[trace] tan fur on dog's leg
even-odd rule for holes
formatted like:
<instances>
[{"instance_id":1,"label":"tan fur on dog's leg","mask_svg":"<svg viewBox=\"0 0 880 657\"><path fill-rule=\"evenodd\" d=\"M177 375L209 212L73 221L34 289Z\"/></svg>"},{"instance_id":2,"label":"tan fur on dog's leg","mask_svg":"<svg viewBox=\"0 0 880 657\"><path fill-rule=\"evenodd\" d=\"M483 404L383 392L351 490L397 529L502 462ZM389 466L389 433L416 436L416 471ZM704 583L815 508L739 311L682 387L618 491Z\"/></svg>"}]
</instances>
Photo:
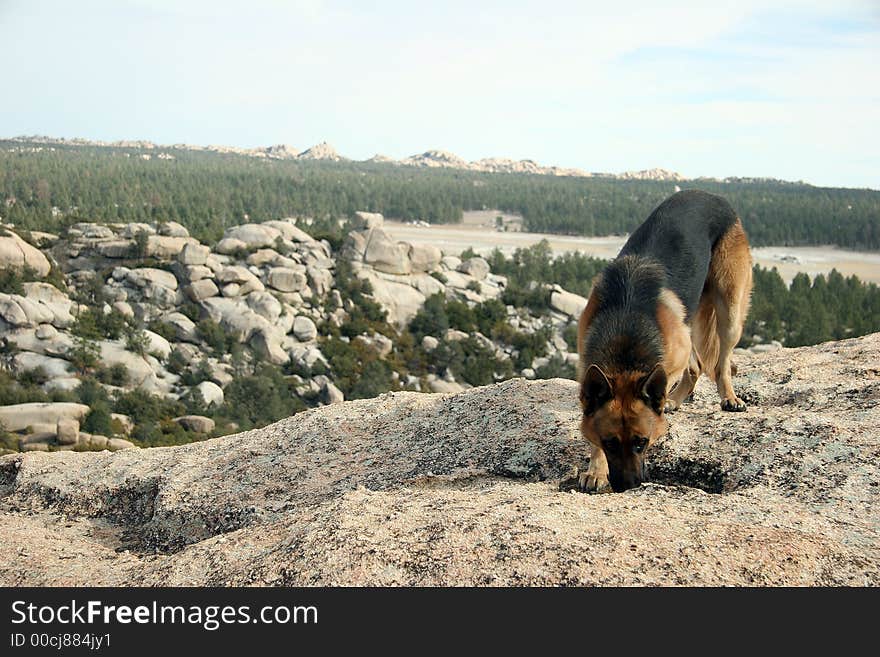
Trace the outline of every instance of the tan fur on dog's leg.
<instances>
[{"instance_id":1,"label":"tan fur on dog's leg","mask_svg":"<svg viewBox=\"0 0 880 657\"><path fill-rule=\"evenodd\" d=\"M611 488L608 478L608 464L603 450L591 443L591 448L590 463L587 471L579 473L578 478L579 490L586 492L610 492Z\"/></svg>"},{"instance_id":2,"label":"tan fur on dog's leg","mask_svg":"<svg viewBox=\"0 0 880 657\"><path fill-rule=\"evenodd\" d=\"M664 345L664 355L662 363L670 388L686 376L690 358L693 351L690 329L685 322L685 309L679 298L671 290L664 288L660 294L656 311L656 317Z\"/></svg>"}]
</instances>

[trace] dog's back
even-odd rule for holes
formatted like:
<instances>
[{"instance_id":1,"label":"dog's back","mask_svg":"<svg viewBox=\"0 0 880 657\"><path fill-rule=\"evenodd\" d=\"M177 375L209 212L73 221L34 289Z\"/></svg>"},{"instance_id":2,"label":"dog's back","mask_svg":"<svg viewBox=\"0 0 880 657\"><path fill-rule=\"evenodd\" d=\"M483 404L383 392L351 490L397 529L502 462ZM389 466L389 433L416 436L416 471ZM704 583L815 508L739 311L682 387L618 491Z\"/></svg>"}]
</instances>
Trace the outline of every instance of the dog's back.
<instances>
[{"instance_id":1,"label":"dog's back","mask_svg":"<svg viewBox=\"0 0 880 657\"><path fill-rule=\"evenodd\" d=\"M629 255L640 255L660 263L666 269L667 285L679 298L685 307L687 318L692 318L697 309L708 273L714 247L719 241L738 221L736 213L726 200L718 196L699 190L687 190L675 194L663 202L633 233L622 248L618 257Z\"/></svg>"}]
</instances>

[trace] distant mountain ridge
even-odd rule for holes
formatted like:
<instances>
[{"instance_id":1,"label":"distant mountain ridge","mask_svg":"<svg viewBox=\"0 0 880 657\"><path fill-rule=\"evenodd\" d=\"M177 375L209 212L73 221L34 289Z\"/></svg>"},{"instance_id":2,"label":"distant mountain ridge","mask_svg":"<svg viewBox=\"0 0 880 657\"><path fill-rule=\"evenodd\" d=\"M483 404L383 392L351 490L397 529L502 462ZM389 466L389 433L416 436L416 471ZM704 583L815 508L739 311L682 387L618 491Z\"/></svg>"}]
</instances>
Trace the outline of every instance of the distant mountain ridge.
<instances>
[{"instance_id":1,"label":"distant mountain ridge","mask_svg":"<svg viewBox=\"0 0 880 657\"><path fill-rule=\"evenodd\" d=\"M642 180L679 182L689 180L704 180L718 182L767 182L806 185L804 181L787 181L774 178L758 177L729 177L721 179L705 176L690 178L674 171L658 167L642 170L617 173L601 172L589 172L581 169L542 165L530 159L486 158L470 162L451 152L438 149L433 149L398 160L378 153L364 162L428 168L446 168L488 173L513 173L567 177L608 178L623 180ZM290 144L277 144L264 147L247 148L219 145L204 146L181 143L163 146L147 140L129 140L107 141L76 138L59 138L44 136L19 136L0 141L52 145L142 149L148 151L183 150L234 154L260 158L280 160L293 160L354 161L341 155L326 141L301 151ZM161 152L156 156L165 159L173 159L172 154Z\"/></svg>"}]
</instances>

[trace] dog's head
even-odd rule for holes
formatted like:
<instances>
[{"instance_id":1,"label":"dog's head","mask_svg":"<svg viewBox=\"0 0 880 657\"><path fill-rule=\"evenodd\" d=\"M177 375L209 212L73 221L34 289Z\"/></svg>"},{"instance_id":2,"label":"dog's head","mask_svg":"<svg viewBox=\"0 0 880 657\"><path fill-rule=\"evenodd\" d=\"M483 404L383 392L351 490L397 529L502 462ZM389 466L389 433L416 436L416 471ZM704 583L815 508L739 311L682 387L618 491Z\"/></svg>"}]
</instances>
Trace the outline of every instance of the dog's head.
<instances>
[{"instance_id":1,"label":"dog's head","mask_svg":"<svg viewBox=\"0 0 880 657\"><path fill-rule=\"evenodd\" d=\"M664 410L668 376L659 364L650 372L628 372L609 376L595 363L586 370L581 383L580 400L583 411L581 426L582 435L594 445L602 449L607 459L609 471L609 482L615 493L639 486L644 478L644 466L646 453L653 442L665 433L667 426Z\"/></svg>"}]
</instances>

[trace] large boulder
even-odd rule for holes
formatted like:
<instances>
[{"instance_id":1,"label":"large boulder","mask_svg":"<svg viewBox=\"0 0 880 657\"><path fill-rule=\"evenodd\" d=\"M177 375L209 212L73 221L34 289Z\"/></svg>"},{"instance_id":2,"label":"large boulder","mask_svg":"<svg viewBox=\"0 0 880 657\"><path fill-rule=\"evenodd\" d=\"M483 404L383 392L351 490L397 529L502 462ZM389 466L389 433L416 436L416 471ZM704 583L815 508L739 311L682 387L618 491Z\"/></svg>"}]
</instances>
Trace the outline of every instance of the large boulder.
<instances>
[{"instance_id":1,"label":"large boulder","mask_svg":"<svg viewBox=\"0 0 880 657\"><path fill-rule=\"evenodd\" d=\"M134 352L128 351L124 343L117 341L105 341L98 342L100 353L100 359L103 364L109 367L116 365L124 367L128 374L128 379L130 384L137 387L149 388L153 385L155 378L155 372L147 360Z\"/></svg>"},{"instance_id":2,"label":"large boulder","mask_svg":"<svg viewBox=\"0 0 880 657\"><path fill-rule=\"evenodd\" d=\"M25 295L0 293L0 318L8 325L12 327L35 327L41 324L50 324L58 328L64 328L73 323L74 319L71 313L73 302L54 287L46 283L31 282L23 285Z\"/></svg>"},{"instance_id":3,"label":"large boulder","mask_svg":"<svg viewBox=\"0 0 880 657\"><path fill-rule=\"evenodd\" d=\"M262 292L252 292L245 297L245 301L248 307L271 323L275 323L282 314L282 304L273 296L268 292L264 291Z\"/></svg>"},{"instance_id":4,"label":"large boulder","mask_svg":"<svg viewBox=\"0 0 880 657\"><path fill-rule=\"evenodd\" d=\"M269 270L267 277L267 282L270 287L283 292L295 292L303 290L307 284L307 275L302 271L285 267L274 267Z\"/></svg>"},{"instance_id":5,"label":"large boulder","mask_svg":"<svg viewBox=\"0 0 880 657\"><path fill-rule=\"evenodd\" d=\"M314 293L319 296L323 296L331 290L333 285L333 275L331 271L327 269L314 266L308 266L307 271L308 283Z\"/></svg>"},{"instance_id":6,"label":"large boulder","mask_svg":"<svg viewBox=\"0 0 880 657\"><path fill-rule=\"evenodd\" d=\"M79 421L71 418L66 418L58 420L55 431L58 444L63 445L75 445L77 441L80 427Z\"/></svg>"},{"instance_id":7,"label":"large boulder","mask_svg":"<svg viewBox=\"0 0 880 657\"><path fill-rule=\"evenodd\" d=\"M178 312L172 312L162 317L162 321L172 326L175 332L175 336L178 341L193 343L198 343L199 339L197 329L195 324L189 317Z\"/></svg>"},{"instance_id":8,"label":"large boulder","mask_svg":"<svg viewBox=\"0 0 880 657\"><path fill-rule=\"evenodd\" d=\"M298 227L289 220L272 220L263 222L262 226L272 228L280 232L284 240L300 243L310 243L315 241L313 237Z\"/></svg>"},{"instance_id":9,"label":"large boulder","mask_svg":"<svg viewBox=\"0 0 880 657\"><path fill-rule=\"evenodd\" d=\"M54 313L43 304L18 295L9 295L18 305L25 314L29 326L37 326L43 323L51 323L54 318Z\"/></svg>"},{"instance_id":10,"label":"large boulder","mask_svg":"<svg viewBox=\"0 0 880 657\"><path fill-rule=\"evenodd\" d=\"M208 298L218 296L219 290L214 281L208 278L204 278L193 282L185 288L187 296L194 302L200 302Z\"/></svg>"},{"instance_id":11,"label":"large boulder","mask_svg":"<svg viewBox=\"0 0 880 657\"><path fill-rule=\"evenodd\" d=\"M457 289L458 290L465 290L477 280L470 275L457 271L448 271L443 273L448 287Z\"/></svg>"},{"instance_id":12,"label":"large boulder","mask_svg":"<svg viewBox=\"0 0 880 657\"><path fill-rule=\"evenodd\" d=\"M155 235L156 233L155 227L147 223L131 222L122 227L120 234L127 238L135 238L138 234L143 233L147 235Z\"/></svg>"},{"instance_id":13,"label":"large boulder","mask_svg":"<svg viewBox=\"0 0 880 657\"><path fill-rule=\"evenodd\" d=\"M246 259L247 265L261 267L268 264L272 264L282 257L278 252L273 249L267 248L263 248L249 254Z\"/></svg>"},{"instance_id":14,"label":"large boulder","mask_svg":"<svg viewBox=\"0 0 880 657\"><path fill-rule=\"evenodd\" d=\"M147 256L165 260L176 259L188 243L189 245L198 246L198 242L192 238L161 235L148 236L146 251Z\"/></svg>"},{"instance_id":15,"label":"large boulder","mask_svg":"<svg viewBox=\"0 0 880 657\"><path fill-rule=\"evenodd\" d=\"M87 241L96 241L115 238L115 234L112 228L106 225L89 222L79 222L72 225L68 229L68 235L72 237L80 237Z\"/></svg>"},{"instance_id":16,"label":"large boulder","mask_svg":"<svg viewBox=\"0 0 880 657\"><path fill-rule=\"evenodd\" d=\"M214 272L206 265L184 265L181 271L181 278L193 282L214 277Z\"/></svg>"},{"instance_id":17,"label":"large boulder","mask_svg":"<svg viewBox=\"0 0 880 657\"><path fill-rule=\"evenodd\" d=\"M273 329L267 329L263 328L255 331L250 339L249 343L256 353L266 360L275 365L282 365L287 363L290 359L289 355L282 346L282 335Z\"/></svg>"},{"instance_id":18,"label":"large boulder","mask_svg":"<svg viewBox=\"0 0 880 657\"><path fill-rule=\"evenodd\" d=\"M174 418L174 421L187 430L199 433L209 433L213 431L215 427L215 421L208 417L197 415L188 415Z\"/></svg>"},{"instance_id":19,"label":"large boulder","mask_svg":"<svg viewBox=\"0 0 880 657\"><path fill-rule=\"evenodd\" d=\"M376 273L368 269L362 269L356 274L361 278L369 281L372 288L372 297L388 312L388 321L399 327L406 326L424 304L426 296L407 284L389 281L379 277Z\"/></svg>"},{"instance_id":20,"label":"large boulder","mask_svg":"<svg viewBox=\"0 0 880 657\"><path fill-rule=\"evenodd\" d=\"M0 270L7 269L20 269L29 268L35 271L38 276L44 277L49 274L51 267L50 262L40 250L26 242L16 234L4 228L0 228Z\"/></svg>"},{"instance_id":21,"label":"large boulder","mask_svg":"<svg viewBox=\"0 0 880 657\"><path fill-rule=\"evenodd\" d=\"M340 403L344 401L344 393L331 381L328 380L323 383L319 393L319 398L322 403L327 405Z\"/></svg>"},{"instance_id":22,"label":"large boulder","mask_svg":"<svg viewBox=\"0 0 880 657\"><path fill-rule=\"evenodd\" d=\"M299 367L306 368L311 368L319 364L327 368L328 364L326 359L318 347L314 345L295 344L289 348L289 354L292 362Z\"/></svg>"},{"instance_id":23,"label":"large boulder","mask_svg":"<svg viewBox=\"0 0 880 657\"><path fill-rule=\"evenodd\" d=\"M479 281L485 279L490 271L489 263L483 258L478 256L477 257L473 257L461 262L457 269L459 271L468 275Z\"/></svg>"},{"instance_id":24,"label":"large boulder","mask_svg":"<svg viewBox=\"0 0 880 657\"><path fill-rule=\"evenodd\" d=\"M412 270L412 264L409 257L410 245L404 242L397 242L382 229L377 228L370 231L368 236L364 253L363 261L379 271L395 274L409 274Z\"/></svg>"},{"instance_id":25,"label":"large boulder","mask_svg":"<svg viewBox=\"0 0 880 657\"><path fill-rule=\"evenodd\" d=\"M362 211L356 211L351 221L352 229L359 230L365 230L382 227L384 222L384 218L382 214Z\"/></svg>"},{"instance_id":26,"label":"large boulder","mask_svg":"<svg viewBox=\"0 0 880 657\"><path fill-rule=\"evenodd\" d=\"M35 337L41 340L51 340L57 337L58 331L50 324L42 324L37 327L34 333Z\"/></svg>"},{"instance_id":27,"label":"large boulder","mask_svg":"<svg viewBox=\"0 0 880 657\"><path fill-rule=\"evenodd\" d=\"M246 249L254 249L264 247L272 246L277 238L282 237L282 233L276 228L263 224L243 224L229 228L225 232L224 239L230 239L237 240L244 244Z\"/></svg>"},{"instance_id":28,"label":"large boulder","mask_svg":"<svg viewBox=\"0 0 880 657\"><path fill-rule=\"evenodd\" d=\"M463 391L464 387L459 383L438 378L434 378L428 382L429 389L435 393L457 393Z\"/></svg>"},{"instance_id":29,"label":"large boulder","mask_svg":"<svg viewBox=\"0 0 880 657\"><path fill-rule=\"evenodd\" d=\"M215 247L217 253L225 255L231 255L242 251L246 251L248 247L247 243L239 239L227 237L219 241Z\"/></svg>"},{"instance_id":30,"label":"large boulder","mask_svg":"<svg viewBox=\"0 0 880 657\"><path fill-rule=\"evenodd\" d=\"M132 285L138 288L159 287L165 288L169 290L177 290L178 284L177 278L171 272L160 269L147 267L128 270L126 276L126 280Z\"/></svg>"},{"instance_id":31,"label":"large boulder","mask_svg":"<svg viewBox=\"0 0 880 657\"><path fill-rule=\"evenodd\" d=\"M182 248L178 256L178 260L182 265L195 266L205 265L207 258L210 253L209 247L193 242L187 242Z\"/></svg>"},{"instance_id":32,"label":"large boulder","mask_svg":"<svg viewBox=\"0 0 880 657\"><path fill-rule=\"evenodd\" d=\"M162 360L167 359L172 350L171 344L162 336L150 330L143 330L143 334L147 342L146 352Z\"/></svg>"},{"instance_id":33,"label":"large boulder","mask_svg":"<svg viewBox=\"0 0 880 657\"><path fill-rule=\"evenodd\" d=\"M587 304L588 300L580 295L568 292L557 286L551 293L550 304L552 308L574 319L578 318Z\"/></svg>"},{"instance_id":34,"label":"large boulder","mask_svg":"<svg viewBox=\"0 0 880 657\"><path fill-rule=\"evenodd\" d=\"M122 239L114 239L112 240L104 241L96 245L96 249L99 254L106 258L117 259L128 258L132 256L133 251L135 244L134 240Z\"/></svg>"},{"instance_id":35,"label":"large boulder","mask_svg":"<svg viewBox=\"0 0 880 657\"><path fill-rule=\"evenodd\" d=\"M175 221L165 221L158 224L158 233L161 235L181 238L185 238L189 237L189 232L186 227Z\"/></svg>"},{"instance_id":36,"label":"large boulder","mask_svg":"<svg viewBox=\"0 0 880 657\"><path fill-rule=\"evenodd\" d=\"M110 451L114 451L133 449L137 447L130 441L124 439L118 438L109 438L107 442L107 447Z\"/></svg>"},{"instance_id":37,"label":"large boulder","mask_svg":"<svg viewBox=\"0 0 880 657\"><path fill-rule=\"evenodd\" d=\"M72 314L73 301L65 294L49 283L39 282L27 282L22 285L25 297L30 301L37 303L52 313L52 319L50 323L57 328L65 328L71 325L75 320Z\"/></svg>"},{"instance_id":38,"label":"large boulder","mask_svg":"<svg viewBox=\"0 0 880 657\"><path fill-rule=\"evenodd\" d=\"M210 381L204 381L197 385L196 387L201 394L207 406L218 406L223 404L224 400L224 396L222 388L216 384Z\"/></svg>"},{"instance_id":39,"label":"large boulder","mask_svg":"<svg viewBox=\"0 0 880 657\"><path fill-rule=\"evenodd\" d=\"M239 298L228 298L212 297L202 302L202 306L213 321L219 323L224 330L238 336L241 341L247 341L257 331L262 330L275 331L273 325L264 317L255 312L243 301Z\"/></svg>"},{"instance_id":40,"label":"large boulder","mask_svg":"<svg viewBox=\"0 0 880 657\"><path fill-rule=\"evenodd\" d=\"M28 317L20 302L23 298L18 295L12 295L0 293L0 319L5 325L13 328L35 326L33 319Z\"/></svg>"},{"instance_id":41,"label":"large boulder","mask_svg":"<svg viewBox=\"0 0 880 657\"><path fill-rule=\"evenodd\" d=\"M439 248L429 245L410 245L409 252L409 258L413 272L428 272L436 270L440 265L442 257L442 252Z\"/></svg>"},{"instance_id":42,"label":"large boulder","mask_svg":"<svg viewBox=\"0 0 880 657\"><path fill-rule=\"evenodd\" d=\"M219 284L237 284L236 293L229 296L245 295L254 291L262 291L266 288L257 276L247 268L242 266L226 266L216 274L216 279Z\"/></svg>"},{"instance_id":43,"label":"large boulder","mask_svg":"<svg viewBox=\"0 0 880 657\"><path fill-rule=\"evenodd\" d=\"M65 360L31 352L23 351L15 355L14 359L14 363L16 371L22 373L37 370L41 370L46 375L51 378L64 378L70 376L70 364Z\"/></svg>"},{"instance_id":44,"label":"large boulder","mask_svg":"<svg viewBox=\"0 0 880 657\"><path fill-rule=\"evenodd\" d=\"M460 257L453 255L444 255L441 260L441 264L444 269L449 270L456 270L461 265L462 261Z\"/></svg>"},{"instance_id":45,"label":"large boulder","mask_svg":"<svg viewBox=\"0 0 880 657\"><path fill-rule=\"evenodd\" d=\"M297 316L294 321L292 329L295 336L298 340L305 342L313 340L317 337L317 329L315 324L310 318L303 316Z\"/></svg>"},{"instance_id":46,"label":"large boulder","mask_svg":"<svg viewBox=\"0 0 880 657\"><path fill-rule=\"evenodd\" d=\"M72 338L68 333L57 332L52 338L38 338L37 333L43 326L36 328L23 328L6 331L3 336L16 344L20 350L50 356L64 357L75 344Z\"/></svg>"},{"instance_id":47,"label":"large boulder","mask_svg":"<svg viewBox=\"0 0 880 657\"><path fill-rule=\"evenodd\" d=\"M368 233L359 231L350 231L345 240L341 251L342 257L350 261L359 262L363 261L364 255L366 250Z\"/></svg>"},{"instance_id":48,"label":"large boulder","mask_svg":"<svg viewBox=\"0 0 880 657\"><path fill-rule=\"evenodd\" d=\"M81 422L90 410L87 405L67 402L35 402L3 406L0 406L0 423L6 431L20 432L32 425L39 424L51 424L56 425L61 420L73 419Z\"/></svg>"}]
</instances>

